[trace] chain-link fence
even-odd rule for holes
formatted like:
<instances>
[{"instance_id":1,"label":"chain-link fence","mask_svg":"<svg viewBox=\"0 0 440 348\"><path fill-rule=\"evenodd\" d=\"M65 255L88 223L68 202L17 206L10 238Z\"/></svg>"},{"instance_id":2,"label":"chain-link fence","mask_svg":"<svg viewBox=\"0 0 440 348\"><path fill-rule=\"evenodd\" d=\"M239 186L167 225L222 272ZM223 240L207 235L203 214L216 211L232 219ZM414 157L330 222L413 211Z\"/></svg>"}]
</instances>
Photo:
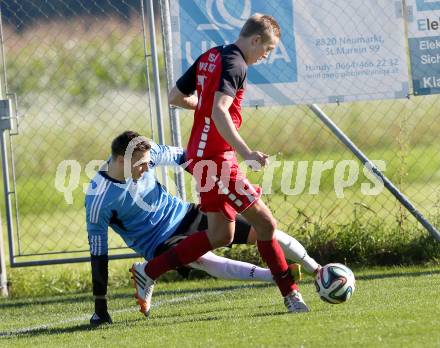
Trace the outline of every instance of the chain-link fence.
<instances>
[{"instance_id":1,"label":"chain-link fence","mask_svg":"<svg viewBox=\"0 0 440 348\"><path fill-rule=\"evenodd\" d=\"M18 94L20 119L18 136L10 136L11 164L15 165L15 191L11 180L11 192L16 191L12 205L18 218L13 222L15 242L14 249L15 260L21 262L44 259L61 259L67 252L71 256L88 256L88 249L84 205L84 193L88 183L103 160L110 156L110 141L124 130L133 129L152 137L151 96L147 77L148 55L145 8L140 1L67 1L2 1L3 38L7 67L8 91ZM132 250L117 250L125 246L116 234L109 234L109 241L112 254L121 254Z\"/></svg>"},{"instance_id":2,"label":"chain-link fence","mask_svg":"<svg viewBox=\"0 0 440 348\"><path fill-rule=\"evenodd\" d=\"M440 194L439 188L440 168L438 125L440 98L436 96L414 97L408 86L408 63L406 56L404 2L369 1L365 3L342 3L337 1L285 2L268 3L263 1L211 2L193 0L185 2L171 1L171 24L175 70L181 73L192 64L200 53L211 47L234 42L247 16L262 9L286 25L282 30L280 46L268 57L267 62L249 68L248 83L253 85L245 103L255 106L243 109L243 123L239 132L253 150L259 150L271 155L272 166L259 173L248 173L250 180L263 186L264 199L269 205L283 228L293 232L311 223L323 226L348 225L354 221L378 222L384 228L402 228L415 221L388 191L376 181L355 157L321 122L307 106L287 106L289 99L305 104L315 100L326 100L334 103L323 106L325 112L412 202L425 215L438 221ZM193 120L193 112L181 112L182 143L187 144ZM402 76L390 78L398 83L394 100L373 100L387 97L384 91L384 81L394 73ZM261 80L285 82L288 74L297 74L305 79L298 91L282 83L264 84ZM346 85L355 74L361 77L352 81L345 96L338 96L336 91L326 95L328 86ZM295 61L289 54L289 47L296 44ZM349 99L374 99L370 101L339 103ZM329 64L313 65L315 57ZM197 199L194 189L188 189L192 200ZM363 35L362 28L373 33L370 38ZM269 101L256 97L264 94L270 95ZM273 105L278 93L281 105ZM295 18L291 20L292 7L295 7ZM397 23L394 28L388 26L388 21ZM286 62L290 64L277 64L277 60ZM297 34L292 37L293 27ZM335 66L337 73L330 72ZM311 40L314 35L320 39ZM398 46L401 52L395 54Z\"/></svg>"},{"instance_id":3,"label":"chain-link fence","mask_svg":"<svg viewBox=\"0 0 440 348\"><path fill-rule=\"evenodd\" d=\"M8 91L18 94L20 119L19 136L11 136L9 144L13 154L11 164L15 164L15 196L11 192L18 216L14 231L16 260L54 259L68 253L73 256L87 256L87 237L84 212L84 189L97 167L97 160L105 160L110 153L109 142L123 130L131 128L152 137L151 97L147 86L145 50L145 13L140 1L69 1L32 1L2 1L3 40L7 65ZM258 103L258 98L243 110L244 122L239 132L252 148L270 154L272 166L263 172L248 173L250 180L263 186L264 198L277 218L280 227L291 232L307 224L330 225L345 225L358 220L380 220L384 226L402 226L413 220L394 198L369 175L355 158L313 114L306 106L272 106ZM426 216L438 216L440 193L439 125L437 121L440 99L436 96L415 97L409 94L407 99L379 100L326 104L323 109L370 159L378 161L385 174L400 188ZM193 119L192 112L180 111L183 146L187 142ZM228 12L235 15L244 13L245 1L209 2L223 4ZM109 236L113 253L122 253L123 242L112 232ZM267 64L266 75L280 76L287 73L282 68ZM186 176L187 200L197 201L197 197ZM378 76L371 76L367 79L370 89L381 82ZM200 37L201 48L221 43ZM274 9L274 17L284 17L282 9ZM347 32L355 27L354 23L345 23ZM353 85L353 94L362 89L360 85ZM176 17L170 16L171 25L176 28ZM161 54L159 64L164 67ZM300 92L307 96L307 88ZM167 135L170 127L166 121ZM200 13L192 13L195 19Z\"/></svg>"}]
</instances>

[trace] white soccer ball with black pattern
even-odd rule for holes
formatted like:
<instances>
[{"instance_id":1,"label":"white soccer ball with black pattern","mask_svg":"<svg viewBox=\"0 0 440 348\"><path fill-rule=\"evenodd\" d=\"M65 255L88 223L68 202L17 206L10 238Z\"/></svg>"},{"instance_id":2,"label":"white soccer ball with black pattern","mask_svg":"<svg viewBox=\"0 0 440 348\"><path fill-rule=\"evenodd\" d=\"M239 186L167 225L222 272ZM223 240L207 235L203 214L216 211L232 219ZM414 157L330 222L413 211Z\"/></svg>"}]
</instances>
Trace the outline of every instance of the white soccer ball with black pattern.
<instances>
[{"instance_id":1,"label":"white soccer ball with black pattern","mask_svg":"<svg viewBox=\"0 0 440 348\"><path fill-rule=\"evenodd\" d=\"M351 297L355 289L355 278L353 272L345 265L338 263L331 263L322 267L318 272L315 279L315 283L316 289L321 299L326 302L333 304L339 304L348 301Z\"/></svg>"}]
</instances>

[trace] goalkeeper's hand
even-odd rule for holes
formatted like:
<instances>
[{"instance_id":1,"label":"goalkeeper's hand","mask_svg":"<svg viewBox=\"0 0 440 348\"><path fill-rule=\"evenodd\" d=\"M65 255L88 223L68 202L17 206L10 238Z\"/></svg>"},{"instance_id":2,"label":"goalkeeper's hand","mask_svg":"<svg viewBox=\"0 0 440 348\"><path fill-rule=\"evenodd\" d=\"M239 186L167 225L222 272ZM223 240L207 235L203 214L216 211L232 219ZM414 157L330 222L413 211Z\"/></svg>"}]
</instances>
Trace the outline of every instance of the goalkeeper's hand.
<instances>
[{"instance_id":1,"label":"goalkeeper's hand","mask_svg":"<svg viewBox=\"0 0 440 348\"><path fill-rule=\"evenodd\" d=\"M110 314L108 313L107 306L107 300L105 299L95 299L95 312L92 316L90 320L90 325L95 327L104 324L112 324L112 320Z\"/></svg>"}]
</instances>

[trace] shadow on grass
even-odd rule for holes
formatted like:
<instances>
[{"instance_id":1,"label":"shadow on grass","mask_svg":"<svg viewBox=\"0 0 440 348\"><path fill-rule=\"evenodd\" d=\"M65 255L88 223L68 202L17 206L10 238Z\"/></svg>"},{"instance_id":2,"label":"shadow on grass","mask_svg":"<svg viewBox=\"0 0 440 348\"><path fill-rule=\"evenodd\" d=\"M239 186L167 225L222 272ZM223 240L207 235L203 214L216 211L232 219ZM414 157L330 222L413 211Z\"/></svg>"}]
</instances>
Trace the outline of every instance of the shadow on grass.
<instances>
[{"instance_id":1,"label":"shadow on grass","mask_svg":"<svg viewBox=\"0 0 440 348\"><path fill-rule=\"evenodd\" d=\"M117 329L120 328L121 330L128 325L133 325L136 323L142 323L142 328L155 327L174 326L188 323L214 321L222 319L222 316L210 315L206 315L212 312L208 311L205 313L200 313L196 315L187 316L187 318L175 317L170 320L170 317L161 317L149 319L141 318L133 319L129 321L117 322L111 325L105 324L98 327L94 327L87 324L74 325L61 328L45 326L39 326L3 332L0 332L0 339L16 339L42 336L45 335L57 335L62 334L98 330L105 330L113 328ZM218 313L218 311L212 311Z\"/></svg>"},{"instance_id":2,"label":"shadow on grass","mask_svg":"<svg viewBox=\"0 0 440 348\"><path fill-rule=\"evenodd\" d=\"M430 271L410 272L406 273L402 272L390 273L377 274L367 275L356 276L356 280L370 280L383 279L392 278L411 277L415 277L431 275L438 275L440 274L440 270L435 270L437 271Z\"/></svg>"},{"instance_id":3,"label":"shadow on grass","mask_svg":"<svg viewBox=\"0 0 440 348\"><path fill-rule=\"evenodd\" d=\"M28 307L30 304L35 305L45 305L58 303L61 304L73 304L82 301L92 302L92 294L80 294L78 295L68 295L68 297L55 297L44 299L23 299L11 302L8 300L3 300L0 304L0 309L13 308ZM243 289L253 289L273 287L275 285L268 283L246 283L248 284L230 286L214 287L209 289L203 288L197 288L178 290L160 290L154 292L154 297L167 296L175 295L175 296L192 294L197 293L208 293L221 291L225 292ZM408 277L416 277L430 275L440 275L440 270L434 270L432 271L406 272L382 273L356 276L356 280L369 280ZM131 292L126 293L114 294L110 296L110 300L132 298L134 294ZM303 284L309 284L314 281L310 278L302 281Z\"/></svg>"},{"instance_id":4,"label":"shadow on grass","mask_svg":"<svg viewBox=\"0 0 440 348\"><path fill-rule=\"evenodd\" d=\"M230 308L218 309L201 310L182 315L182 313L171 314L167 314L147 319L139 318L115 322L112 326L104 325L99 328L94 328L87 324L81 324L58 328L53 324L43 325L13 330L0 332L0 339L6 339L28 337L34 337L46 335L56 335L66 333L72 333L81 331L100 330L104 330L115 327L121 328L138 323L143 327L162 327L180 325L188 323L215 321L225 319L228 315ZM246 285L216 287L208 289L196 288L181 290L165 290L156 292L155 296L175 296L192 294L197 293L201 294L205 293L208 294L218 292L238 291L241 289L262 289L275 286L273 284L261 283L244 284ZM384 273L358 276L357 280L369 280L406 277L417 277L429 275L436 275L440 274L440 270L436 271L404 272ZM54 303L74 303L81 299L85 299L91 301L90 295L79 295L64 299L53 298L32 303L42 305ZM275 311L268 310L258 313L248 313L244 315L249 318L260 318L287 315L289 314L283 311ZM17 303L3 303L0 307L13 307L28 306L30 302L28 301ZM111 298L131 298L133 294L116 294ZM313 279L306 279L304 283L312 283Z\"/></svg>"},{"instance_id":5,"label":"shadow on grass","mask_svg":"<svg viewBox=\"0 0 440 348\"><path fill-rule=\"evenodd\" d=\"M4 303L0 303L0 309L7 308L13 308L28 307L30 304L35 305L45 305L58 303L61 304L73 304L79 301L92 301L92 294L81 294L79 295L69 295L63 298L57 296L45 299L40 299L36 298L34 299L18 300L11 303L6 299ZM273 286L271 283L249 283L248 284L232 286L214 287L209 289L203 288L198 288L178 290L160 290L154 292L154 297L178 295L185 295L197 293L206 293L222 291L229 291L252 288L265 288ZM116 294L109 296L110 300L119 299L133 298L133 291L128 293Z\"/></svg>"},{"instance_id":6,"label":"shadow on grass","mask_svg":"<svg viewBox=\"0 0 440 348\"><path fill-rule=\"evenodd\" d=\"M0 339L16 339L42 336L45 335L57 335L62 334L97 330L102 331L121 328L121 330L128 325L133 325L140 324L144 328L164 327L168 326L172 327L189 323L198 323L215 321L223 319L226 317L218 314L222 312L229 312L230 308L222 310L215 309L211 310L200 311L183 316L182 314L174 315L168 315L146 319L141 317L134 319L126 320L109 325L106 324L99 327L93 327L87 324L74 325L62 328L43 326L26 328L7 332L0 332ZM262 313L245 315L250 318L263 317L270 317L284 315L288 315L288 313L279 311L270 311Z\"/></svg>"},{"instance_id":7,"label":"shadow on grass","mask_svg":"<svg viewBox=\"0 0 440 348\"><path fill-rule=\"evenodd\" d=\"M286 315L293 315L285 311L268 311L270 312L265 312L253 314L250 315L251 319L253 316L254 318L263 317L268 317ZM294 315L296 315L295 313Z\"/></svg>"},{"instance_id":8,"label":"shadow on grass","mask_svg":"<svg viewBox=\"0 0 440 348\"><path fill-rule=\"evenodd\" d=\"M0 332L0 338L9 338L26 337L30 337L44 335L48 335L68 333L72 333L82 331L94 330L94 328L87 324L78 324L80 325L75 325L64 328L51 328L42 326L7 332Z\"/></svg>"},{"instance_id":9,"label":"shadow on grass","mask_svg":"<svg viewBox=\"0 0 440 348\"><path fill-rule=\"evenodd\" d=\"M191 315L190 317L186 318L181 318L176 317L175 319L163 321L162 317L158 318L154 321L153 320L146 322L148 323L144 326L146 327L150 327L152 328L157 327L161 327L170 326L175 327L176 325L180 325L188 323L193 323L200 322L198 323L209 321L215 321L225 318L223 317L214 315L208 316L193 316Z\"/></svg>"},{"instance_id":10,"label":"shadow on grass","mask_svg":"<svg viewBox=\"0 0 440 348\"><path fill-rule=\"evenodd\" d=\"M214 309L204 310L195 310L185 314L183 315L185 316L189 315L193 317L198 317L206 315L215 314L226 313L230 312L231 308L212 308ZM154 313L151 317L147 319L147 322L151 323L159 320L172 320L176 319L180 321L182 318L182 313L178 312L179 313L165 314L160 314L160 316L155 316ZM240 308L236 306L234 306L234 310L244 309L245 308Z\"/></svg>"},{"instance_id":11,"label":"shadow on grass","mask_svg":"<svg viewBox=\"0 0 440 348\"><path fill-rule=\"evenodd\" d=\"M413 277L417 277L429 275L440 275L440 270L435 270L431 271L427 271L411 272L403 273L405 272L384 273L380 273L368 275L369 274L363 275L356 275L356 271L355 274L356 280L368 280L385 279L390 278ZM300 282L306 284L308 283L312 283L314 281L311 279L307 279Z\"/></svg>"}]
</instances>

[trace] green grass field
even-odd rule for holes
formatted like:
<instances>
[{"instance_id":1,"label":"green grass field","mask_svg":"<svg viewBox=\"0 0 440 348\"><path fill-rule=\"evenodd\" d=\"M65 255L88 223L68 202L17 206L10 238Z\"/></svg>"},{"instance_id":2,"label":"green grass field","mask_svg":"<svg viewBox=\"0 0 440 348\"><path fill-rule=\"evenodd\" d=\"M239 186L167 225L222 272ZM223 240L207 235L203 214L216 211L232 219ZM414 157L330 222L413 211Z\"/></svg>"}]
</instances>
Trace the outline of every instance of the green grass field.
<instances>
[{"instance_id":1,"label":"green grass field","mask_svg":"<svg viewBox=\"0 0 440 348\"><path fill-rule=\"evenodd\" d=\"M307 278L301 287L304 298L312 309L311 313L291 315L285 313L278 291L274 286L261 283L246 283L212 280L165 283L159 283L154 294L154 308L150 318L145 320L137 310L132 295L133 289L128 288L112 289L110 297L110 310L115 324L92 330L88 326L88 320L93 308L90 295L85 294L6 300L0 300L1 317L0 326L0 346L9 347L82 347L119 346L180 347L353 347L439 347L440 335L438 331L438 313L440 306L437 297L440 284L440 267L400 268L357 270L357 289L351 301L342 305L330 305L323 302L316 296L311 278Z\"/></svg>"}]
</instances>

